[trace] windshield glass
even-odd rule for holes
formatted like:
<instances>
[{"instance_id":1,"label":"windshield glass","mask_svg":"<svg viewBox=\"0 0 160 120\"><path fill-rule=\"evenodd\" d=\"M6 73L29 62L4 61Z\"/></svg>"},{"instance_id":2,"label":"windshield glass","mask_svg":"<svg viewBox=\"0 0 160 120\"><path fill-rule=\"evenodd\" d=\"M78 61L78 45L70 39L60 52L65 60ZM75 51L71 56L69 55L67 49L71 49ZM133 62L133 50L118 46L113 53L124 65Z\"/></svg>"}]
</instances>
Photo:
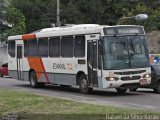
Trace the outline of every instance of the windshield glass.
<instances>
[{"instance_id":1,"label":"windshield glass","mask_svg":"<svg viewBox=\"0 0 160 120\"><path fill-rule=\"evenodd\" d=\"M105 51L104 58L104 69L125 69L136 68L147 67L149 66L149 62L148 51L146 44L146 40L145 36L114 36L112 37L104 37L104 47Z\"/></svg>"}]
</instances>

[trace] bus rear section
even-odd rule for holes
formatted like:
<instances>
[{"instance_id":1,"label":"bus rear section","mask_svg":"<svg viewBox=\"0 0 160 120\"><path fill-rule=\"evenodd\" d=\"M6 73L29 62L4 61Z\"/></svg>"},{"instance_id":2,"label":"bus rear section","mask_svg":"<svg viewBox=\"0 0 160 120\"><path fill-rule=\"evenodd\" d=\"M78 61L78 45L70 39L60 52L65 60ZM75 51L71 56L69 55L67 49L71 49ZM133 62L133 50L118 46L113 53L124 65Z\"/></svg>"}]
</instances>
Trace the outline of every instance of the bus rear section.
<instances>
[{"instance_id":1,"label":"bus rear section","mask_svg":"<svg viewBox=\"0 0 160 120\"><path fill-rule=\"evenodd\" d=\"M107 89L108 88L115 88L118 92L122 93L126 92L126 89L139 87L139 85L144 85L150 84L151 80L150 75L151 72L149 63L148 50L147 50L145 34L143 27L139 26L110 26L88 25L78 25L67 29L62 28L50 29L52 31L45 30L41 30L45 32L40 32L33 34L14 36L9 37L8 42L8 58L9 62L8 67L10 76L16 79L30 81L30 85L35 88L44 86L46 84L54 84L64 86L79 86L81 93L88 93L93 90L93 88Z\"/></svg>"}]
</instances>

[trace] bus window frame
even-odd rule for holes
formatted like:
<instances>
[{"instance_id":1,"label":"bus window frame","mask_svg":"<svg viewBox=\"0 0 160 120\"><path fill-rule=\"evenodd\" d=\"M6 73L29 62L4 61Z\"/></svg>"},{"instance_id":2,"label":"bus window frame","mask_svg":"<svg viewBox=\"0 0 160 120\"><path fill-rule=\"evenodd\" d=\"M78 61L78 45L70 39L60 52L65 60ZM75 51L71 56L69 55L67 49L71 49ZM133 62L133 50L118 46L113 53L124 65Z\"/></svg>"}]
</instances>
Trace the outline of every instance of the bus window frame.
<instances>
[{"instance_id":1,"label":"bus window frame","mask_svg":"<svg viewBox=\"0 0 160 120\"><path fill-rule=\"evenodd\" d=\"M11 58L15 58L16 56L16 40L13 40L9 41L8 40L8 54L9 54ZM10 48L12 47L9 47L9 44L10 42L14 42L14 50L12 49L13 50L9 49ZM15 54L10 53L10 51L13 51L14 53Z\"/></svg>"},{"instance_id":2,"label":"bus window frame","mask_svg":"<svg viewBox=\"0 0 160 120\"><path fill-rule=\"evenodd\" d=\"M39 54L38 47L38 39L37 38L35 39L29 39L28 42L28 57L39 57L39 56L38 52ZM29 42L31 41L36 41L36 46L37 54L35 55L30 55L30 47ZM32 47L33 47L33 46L32 45ZM34 45L34 47L35 47L35 46Z\"/></svg>"},{"instance_id":3,"label":"bus window frame","mask_svg":"<svg viewBox=\"0 0 160 120\"><path fill-rule=\"evenodd\" d=\"M37 38L37 42L38 50L38 56L44 58L48 58L49 56L49 38L47 37L43 37L41 38ZM40 46L39 41L40 41L43 40L48 41L47 44L47 52L48 52L46 56L42 55L40 55Z\"/></svg>"},{"instance_id":4,"label":"bus window frame","mask_svg":"<svg viewBox=\"0 0 160 120\"><path fill-rule=\"evenodd\" d=\"M74 56L74 39L75 41L74 36L62 36L61 39L61 57L64 58L73 58ZM68 38L71 37L72 39L72 44L73 42L72 47L72 56L62 56L62 51L63 53L62 48L62 38L66 38L64 37Z\"/></svg>"}]
</instances>

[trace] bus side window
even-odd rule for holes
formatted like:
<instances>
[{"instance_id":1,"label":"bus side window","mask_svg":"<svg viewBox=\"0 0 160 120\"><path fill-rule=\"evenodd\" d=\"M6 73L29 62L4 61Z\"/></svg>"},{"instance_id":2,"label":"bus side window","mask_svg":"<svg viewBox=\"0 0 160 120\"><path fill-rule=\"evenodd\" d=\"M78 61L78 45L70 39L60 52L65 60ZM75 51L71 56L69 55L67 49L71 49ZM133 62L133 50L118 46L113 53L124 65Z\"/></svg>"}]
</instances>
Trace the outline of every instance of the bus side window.
<instances>
[{"instance_id":1,"label":"bus side window","mask_svg":"<svg viewBox=\"0 0 160 120\"><path fill-rule=\"evenodd\" d=\"M58 38L49 38L49 57L60 57L60 38L56 37Z\"/></svg>"},{"instance_id":2,"label":"bus side window","mask_svg":"<svg viewBox=\"0 0 160 120\"><path fill-rule=\"evenodd\" d=\"M62 37L61 42L61 56L64 57L69 57L69 58L73 57L73 40L74 42L73 36L68 36L66 37Z\"/></svg>"},{"instance_id":3,"label":"bus side window","mask_svg":"<svg viewBox=\"0 0 160 120\"><path fill-rule=\"evenodd\" d=\"M15 57L15 41L9 41L8 44L8 51L9 55L13 58Z\"/></svg>"},{"instance_id":4,"label":"bus side window","mask_svg":"<svg viewBox=\"0 0 160 120\"><path fill-rule=\"evenodd\" d=\"M29 56L34 56L32 57L38 56L38 49L37 40L35 39L31 39L33 40L28 40L28 47L29 49L28 50L29 54L28 52Z\"/></svg>"},{"instance_id":5,"label":"bus side window","mask_svg":"<svg viewBox=\"0 0 160 120\"><path fill-rule=\"evenodd\" d=\"M24 57L27 57L28 55L28 40L24 40Z\"/></svg>"},{"instance_id":6,"label":"bus side window","mask_svg":"<svg viewBox=\"0 0 160 120\"><path fill-rule=\"evenodd\" d=\"M48 57L48 38L40 38L38 41L38 48L39 56L42 57Z\"/></svg>"},{"instance_id":7,"label":"bus side window","mask_svg":"<svg viewBox=\"0 0 160 120\"><path fill-rule=\"evenodd\" d=\"M74 56L77 57L85 57L85 36L75 36L75 43Z\"/></svg>"}]
</instances>

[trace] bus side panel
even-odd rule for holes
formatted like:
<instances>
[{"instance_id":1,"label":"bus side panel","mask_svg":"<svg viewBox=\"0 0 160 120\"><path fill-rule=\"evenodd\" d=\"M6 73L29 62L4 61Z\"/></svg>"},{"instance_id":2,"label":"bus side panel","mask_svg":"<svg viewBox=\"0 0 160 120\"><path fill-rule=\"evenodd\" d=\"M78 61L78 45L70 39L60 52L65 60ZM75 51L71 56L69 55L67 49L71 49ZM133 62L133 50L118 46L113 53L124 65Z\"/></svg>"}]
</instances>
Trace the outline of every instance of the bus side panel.
<instances>
[{"instance_id":1,"label":"bus side panel","mask_svg":"<svg viewBox=\"0 0 160 120\"><path fill-rule=\"evenodd\" d=\"M16 52L17 54L16 50L17 52L16 47L16 40L15 42L13 50L12 48L8 48L8 53L7 51L8 55L8 73L10 77L14 79L18 79L17 70L17 61L16 56L17 56ZM12 49L13 52L11 53L15 54L15 55L11 57L11 55L9 53L9 49ZM8 45L8 46L13 47L13 43L12 46ZM9 43L8 42L8 44L9 44Z\"/></svg>"},{"instance_id":2,"label":"bus side panel","mask_svg":"<svg viewBox=\"0 0 160 120\"><path fill-rule=\"evenodd\" d=\"M17 70L17 62L16 58L11 58L8 54L8 62L9 60L8 65L8 73L11 78L18 79Z\"/></svg>"},{"instance_id":3,"label":"bus side panel","mask_svg":"<svg viewBox=\"0 0 160 120\"><path fill-rule=\"evenodd\" d=\"M81 71L82 72L85 74L87 74L87 64L78 64L78 60L80 59L77 58L64 58L60 60L62 61L61 62L62 66L64 63L65 67L64 69L61 69L61 74L55 74L55 83L60 84L69 85L73 85L73 86L77 85L76 77L77 73ZM86 61L86 59L84 58L80 58L82 59Z\"/></svg>"},{"instance_id":4,"label":"bus side panel","mask_svg":"<svg viewBox=\"0 0 160 120\"><path fill-rule=\"evenodd\" d=\"M29 72L30 68L28 62L28 60L25 56L23 59L23 71L24 77L24 81L29 81Z\"/></svg>"},{"instance_id":5,"label":"bus side panel","mask_svg":"<svg viewBox=\"0 0 160 120\"><path fill-rule=\"evenodd\" d=\"M10 77L14 79L18 79L17 72L16 70L9 70L8 73ZM9 64L8 63L8 65L9 65ZM9 67L8 66L8 68L9 68Z\"/></svg>"},{"instance_id":6,"label":"bus side panel","mask_svg":"<svg viewBox=\"0 0 160 120\"><path fill-rule=\"evenodd\" d=\"M78 63L78 59L74 58L42 58L42 62L44 66L44 68L46 73L43 74L48 74L47 75L49 82L49 83L65 85L70 85L74 86L77 85L76 80L76 76L77 72L81 69L82 70L84 70L84 66L83 68L79 67ZM46 76L42 75L40 79L40 80L37 81L39 82L47 82L45 77Z\"/></svg>"},{"instance_id":7,"label":"bus side panel","mask_svg":"<svg viewBox=\"0 0 160 120\"><path fill-rule=\"evenodd\" d=\"M102 71L100 70L98 70L98 86L101 90L103 87L103 82L102 75Z\"/></svg>"},{"instance_id":8,"label":"bus side panel","mask_svg":"<svg viewBox=\"0 0 160 120\"><path fill-rule=\"evenodd\" d=\"M42 58L43 63L44 67L45 70L48 77L49 83L57 84L55 81L55 74L57 73L61 73L61 69L60 69L55 66L60 64L60 58Z\"/></svg>"},{"instance_id":9,"label":"bus side panel","mask_svg":"<svg viewBox=\"0 0 160 120\"><path fill-rule=\"evenodd\" d=\"M67 85L77 86L76 85L76 75L66 74L62 74L64 73L60 74L55 74L55 79L56 77L55 82L56 84Z\"/></svg>"},{"instance_id":10,"label":"bus side panel","mask_svg":"<svg viewBox=\"0 0 160 120\"><path fill-rule=\"evenodd\" d=\"M23 73L24 77L24 81L29 81L29 72L28 71L24 71Z\"/></svg>"}]
</instances>

